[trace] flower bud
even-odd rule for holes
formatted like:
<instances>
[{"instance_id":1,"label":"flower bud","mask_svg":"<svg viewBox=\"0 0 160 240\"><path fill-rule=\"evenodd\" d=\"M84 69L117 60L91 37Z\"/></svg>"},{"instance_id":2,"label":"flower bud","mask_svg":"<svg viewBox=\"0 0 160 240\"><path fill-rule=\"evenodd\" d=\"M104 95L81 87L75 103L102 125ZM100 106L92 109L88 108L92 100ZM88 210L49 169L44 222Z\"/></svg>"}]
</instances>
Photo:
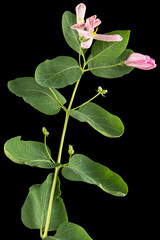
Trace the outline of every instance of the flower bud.
<instances>
[{"instance_id":1,"label":"flower bud","mask_svg":"<svg viewBox=\"0 0 160 240\"><path fill-rule=\"evenodd\" d=\"M72 145L69 145L68 152L68 153L71 157L74 153L74 150Z\"/></svg>"},{"instance_id":2,"label":"flower bud","mask_svg":"<svg viewBox=\"0 0 160 240\"><path fill-rule=\"evenodd\" d=\"M104 95L105 94L109 91L107 90L103 90L101 86L99 86L97 92L100 93L103 97Z\"/></svg>"},{"instance_id":3,"label":"flower bud","mask_svg":"<svg viewBox=\"0 0 160 240\"><path fill-rule=\"evenodd\" d=\"M155 60L149 56L148 55L144 55L139 53L132 53L128 58L128 59L123 61L126 65L130 67L134 67L144 70L150 70L155 68L156 67Z\"/></svg>"},{"instance_id":4,"label":"flower bud","mask_svg":"<svg viewBox=\"0 0 160 240\"><path fill-rule=\"evenodd\" d=\"M45 136L48 136L49 134L49 133L45 127L44 128L43 126L42 131Z\"/></svg>"}]
</instances>

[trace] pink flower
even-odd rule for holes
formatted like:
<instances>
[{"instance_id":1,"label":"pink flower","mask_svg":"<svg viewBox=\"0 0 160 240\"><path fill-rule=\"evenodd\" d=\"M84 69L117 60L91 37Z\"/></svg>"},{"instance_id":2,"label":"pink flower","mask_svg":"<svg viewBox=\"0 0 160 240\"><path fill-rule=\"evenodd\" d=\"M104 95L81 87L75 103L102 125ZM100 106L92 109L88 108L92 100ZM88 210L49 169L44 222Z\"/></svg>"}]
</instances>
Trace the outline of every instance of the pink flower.
<instances>
[{"instance_id":1,"label":"pink flower","mask_svg":"<svg viewBox=\"0 0 160 240\"><path fill-rule=\"evenodd\" d=\"M113 35L97 34L98 27L101 23L102 22L98 19L97 18L95 14L93 17L87 18L85 26L86 30L83 29L78 27L76 24L71 27L73 29L77 30L80 36L84 37L86 41L82 42L81 45L82 49L84 49L88 48L92 45L93 39L98 40L110 42L115 41L121 41L123 38L119 35L117 34ZM95 29L96 27L96 31Z\"/></svg>"},{"instance_id":2,"label":"pink flower","mask_svg":"<svg viewBox=\"0 0 160 240\"><path fill-rule=\"evenodd\" d=\"M78 6L77 4L76 11L77 24L75 24L70 28L77 28L84 29L85 27L85 21L84 19L86 10L86 6L82 3L81 2Z\"/></svg>"},{"instance_id":3,"label":"pink flower","mask_svg":"<svg viewBox=\"0 0 160 240\"><path fill-rule=\"evenodd\" d=\"M145 55L138 53L132 53L127 60L123 61L126 65L130 67L134 67L145 70L149 70L154 68L156 67L155 60L146 55Z\"/></svg>"}]
</instances>

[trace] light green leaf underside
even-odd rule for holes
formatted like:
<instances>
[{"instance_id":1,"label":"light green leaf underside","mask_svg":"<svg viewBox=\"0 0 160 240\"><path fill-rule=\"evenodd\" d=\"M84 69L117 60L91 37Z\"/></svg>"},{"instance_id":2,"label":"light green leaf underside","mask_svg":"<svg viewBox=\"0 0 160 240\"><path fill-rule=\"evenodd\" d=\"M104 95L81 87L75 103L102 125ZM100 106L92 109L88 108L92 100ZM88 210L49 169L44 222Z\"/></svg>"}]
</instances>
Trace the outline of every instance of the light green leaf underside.
<instances>
[{"instance_id":1,"label":"light green leaf underside","mask_svg":"<svg viewBox=\"0 0 160 240\"><path fill-rule=\"evenodd\" d=\"M99 77L106 78L117 78L121 77L126 74L130 73L133 69L132 67L128 67L124 65L119 66L107 68L103 68L90 71L93 72L91 73ZM124 60L128 59L128 58L133 52L132 50L128 49L126 49L121 55L121 56L116 59L116 60L112 62L100 63L92 61L90 61L88 65L89 69L94 68L109 66L111 66L119 63L123 61ZM91 55L89 59L93 58L92 57Z\"/></svg>"},{"instance_id":2,"label":"light green leaf underside","mask_svg":"<svg viewBox=\"0 0 160 240\"><path fill-rule=\"evenodd\" d=\"M8 85L9 90L17 96L24 98L22 99L36 109L43 113L48 115L52 115L57 114L60 110L61 108L59 104L55 98L52 92L48 88L41 86L36 82L34 78L30 77L25 77L21 78L18 78L9 82ZM64 104L66 103L66 100L56 89L52 88L53 93L54 92L61 103Z\"/></svg>"},{"instance_id":3,"label":"light green leaf underside","mask_svg":"<svg viewBox=\"0 0 160 240\"><path fill-rule=\"evenodd\" d=\"M32 186L29 190L29 192L23 206L22 207L21 212L21 216L23 224L27 227L31 229L39 229L42 231L44 231L47 215L49 201L51 189L53 181L53 176L55 176L51 173L42 184L37 184ZM65 206L61 197L60 198L61 193L60 188L60 182L58 178L58 182L57 182L55 195L53 201L51 213L51 219L48 231L54 231L63 223L68 221L68 219L66 211Z\"/></svg>"},{"instance_id":4,"label":"light green leaf underside","mask_svg":"<svg viewBox=\"0 0 160 240\"><path fill-rule=\"evenodd\" d=\"M15 137L7 141L4 146L4 151L7 157L14 162L19 164L23 164L28 165L33 167L48 168L46 169L53 168L59 166L59 164L51 162L48 155L47 154L45 149L45 145L43 143L31 141L22 141L20 136L16 137ZM48 150L50 153L49 147Z\"/></svg>"},{"instance_id":5,"label":"light green leaf underside","mask_svg":"<svg viewBox=\"0 0 160 240\"><path fill-rule=\"evenodd\" d=\"M92 60L97 62L104 63L108 62L109 63L113 61L119 57L123 52L126 48L129 40L130 32L129 30L117 30L119 31L114 31L106 34L118 34L122 36L124 40L120 41L114 42L96 41L93 45L91 51L92 56Z\"/></svg>"},{"instance_id":6,"label":"light green leaf underside","mask_svg":"<svg viewBox=\"0 0 160 240\"><path fill-rule=\"evenodd\" d=\"M59 228L58 228L56 233L54 237L48 237L43 240L92 240L92 239L82 227L76 224L70 222L66 222L59 226Z\"/></svg>"},{"instance_id":7,"label":"light green leaf underside","mask_svg":"<svg viewBox=\"0 0 160 240\"><path fill-rule=\"evenodd\" d=\"M92 126L92 127L103 135L111 138L119 137L123 134L124 130L124 127L122 122L117 116L113 115L102 108L96 104L91 102L82 107L78 110L72 110L70 111L70 115L75 118L81 122L86 122Z\"/></svg>"},{"instance_id":8,"label":"light green leaf underside","mask_svg":"<svg viewBox=\"0 0 160 240\"><path fill-rule=\"evenodd\" d=\"M41 86L47 87L62 88L73 84L79 79L82 74L82 72L76 60L70 57L66 56L60 56L51 60L47 60L39 64L39 65L36 69L35 74L35 78L38 84L43 85Z\"/></svg>"},{"instance_id":9,"label":"light green leaf underside","mask_svg":"<svg viewBox=\"0 0 160 240\"><path fill-rule=\"evenodd\" d=\"M112 171L108 168L100 164L93 161L87 157L83 155L79 154L75 154L71 159L69 164L68 166L63 168L62 171L63 176L68 179L72 181L82 181L87 183L96 185L106 192L115 196L117 196L122 197L126 195L128 191L128 189L127 185L120 176Z\"/></svg>"}]
</instances>

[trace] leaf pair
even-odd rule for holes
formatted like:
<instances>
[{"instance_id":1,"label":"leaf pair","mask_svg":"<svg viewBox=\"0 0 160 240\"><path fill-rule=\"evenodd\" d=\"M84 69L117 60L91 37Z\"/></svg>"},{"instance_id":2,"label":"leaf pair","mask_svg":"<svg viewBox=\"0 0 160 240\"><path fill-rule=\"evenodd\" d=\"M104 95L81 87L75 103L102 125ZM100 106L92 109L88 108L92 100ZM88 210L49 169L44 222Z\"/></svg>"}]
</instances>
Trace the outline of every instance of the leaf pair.
<instances>
[{"instance_id":1,"label":"leaf pair","mask_svg":"<svg viewBox=\"0 0 160 240\"><path fill-rule=\"evenodd\" d=\"M121 178L121 177L104 166L91 160L87 157L79 154L75 154L71 159L68 166L63 168L62 173L64 177L73 181L82 181L99 186L103 190L113 195L119 196L123 196L127 194L127 186ZM16 137L7 141L4 147L5 154L14 162L20 164L26 164L26 165L44 168L54 168L60 165L59 164L50 162L50 160L45 150L44 144L38 142L30 141L22 141L20 137ZM48 149L49 153L51 151Z\"/></svg>"},{"instance_id":2,"label":"leaf pair","mask_svg":"<svg viewBox=\"0 0 160 240\"><path fill-rule=\"evenodd\" d=\"M27 227L31 229L40 229L41 232L43 232L45 227L47 215L50 196L51 189L54 175L51 173L42 184L37 184L32 186L30 189L21 211L21 216L23 224ZM51 219L48 231L54 231L63 223L68 221L67 213L62 198L60 197L61 193L60 188L60 182L58 178L52 206L51 215Z\"/></svg>"},{"instance_id":3,"label":"leaf pair","mask_svg":"<svg viewBox=\"0 0 160 240\"><path fill-rule=\"evenodd\" d=\"M126 195L128 191L128 188L126 184L120 176L112 171L108 168L100 164L93 161L87 157L83 155L79 154L75 154L71 159L68 166L63 167L62 171L62 175L66 178L72 181L82 181L86 183L93 184L97 186L106 192L119 197L122 197ZM46 222L51 189L54 175L53 174L49 174L44 182L40 184L33 185L30 189L25 201L22 207L21 214L22 221L25 226L31 229L40 229L41 233L44 231ZM61 197L60 182L57 178L57 182L53 202L51 212L51 218L49 227L48 231L56 231L55 237L50 237L44 238L47 240L69 240L82 240L80 239L92 240L83 228L73 223L69 223L65 206Z\"/></svg>"},{"instance_id":4,"label":"leaf pair","mask_svg":"<svg viewBox=\"0 0 160 240\"><path fill-rule=\"evenodd\" d=\"M49 201L52 184L54 175L53 174L49 174L46 179L42 184L37 184L32 186L29 190L29 192L21 210L21 217L23 224L27 227L31 229L40 229L40 232L43 233L45 227ZM65 206L61 197L60 198L61 193L60 188L60 182L58 178L52 206L51 215L51 219L48 231L56 231L55 237L47 237L44 239L49 240L83 240L81 239L92 240L83 228L75 224L68 222L68 218Z\"/></svg>"}]
</instances>

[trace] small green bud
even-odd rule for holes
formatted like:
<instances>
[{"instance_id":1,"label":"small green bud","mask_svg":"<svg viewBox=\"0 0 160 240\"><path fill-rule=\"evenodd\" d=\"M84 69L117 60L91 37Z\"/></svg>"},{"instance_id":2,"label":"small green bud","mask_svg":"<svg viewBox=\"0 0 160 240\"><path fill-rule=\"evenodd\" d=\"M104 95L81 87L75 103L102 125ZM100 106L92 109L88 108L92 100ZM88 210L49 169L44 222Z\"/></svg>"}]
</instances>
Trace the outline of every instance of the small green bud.
<instances>
[{"instance_id":1,"label":"small green bud","mask_svg":"<svg viewBox=\"0 0 160 240\"><path fill-rule=\"evenodd\" d=\"M68 153L71 157L74 153L74 150L72 145L69 145L68 152Z\"/></svg>"},{"instance_id":2,"label":"small green bud","mask_svg":"<svg viewBox=\"0 0 160 240\"><path fill-rule=\"evenodd\" d=\"M105 94L109 91L107 90L103 90L101 86L99 86L97 92L100 93L103 97L104 95Z\"/></svg>"},{"instance_id":3,"label":"small green bud","mask_svg":"<svg viewBox=\"0 0 160 240\"><path fill-rule=\"evenodd\" d=\"M45 127L44 128L43 126L42 131L45 136L48 136L49 134L49 133Z\"/></svg>"}]
</instances>

